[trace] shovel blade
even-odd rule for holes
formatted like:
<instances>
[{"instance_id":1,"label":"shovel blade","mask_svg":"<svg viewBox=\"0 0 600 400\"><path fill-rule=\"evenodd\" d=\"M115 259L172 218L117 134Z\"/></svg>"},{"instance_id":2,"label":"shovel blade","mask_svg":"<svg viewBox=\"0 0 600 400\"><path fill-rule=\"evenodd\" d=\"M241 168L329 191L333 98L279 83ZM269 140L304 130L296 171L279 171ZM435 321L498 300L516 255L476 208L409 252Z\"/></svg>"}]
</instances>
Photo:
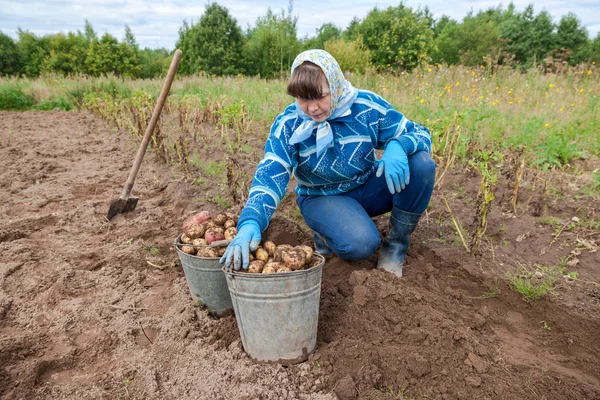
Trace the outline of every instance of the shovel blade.
<instances>
[{"instance_id":1,"label":"shovel blade","mask_svg":"<svg viewBox=\"0 0 600 400\"><path fill-rule=\"evenodd\" d=\"M118 214L135 210L139 197L133 196L125 200L120 198L111 201L109 206L109 210L107 215L107 219L110 220Z\"/></svg>"}]
</instances>

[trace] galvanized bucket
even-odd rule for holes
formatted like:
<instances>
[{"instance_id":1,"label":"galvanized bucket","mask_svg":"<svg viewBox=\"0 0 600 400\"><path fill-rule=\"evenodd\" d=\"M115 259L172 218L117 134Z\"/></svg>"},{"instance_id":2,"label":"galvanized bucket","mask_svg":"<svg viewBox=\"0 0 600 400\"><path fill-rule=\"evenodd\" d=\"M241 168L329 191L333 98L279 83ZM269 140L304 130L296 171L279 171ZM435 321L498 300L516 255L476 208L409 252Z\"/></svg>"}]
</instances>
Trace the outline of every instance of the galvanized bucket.
<instances>
[{"instance_id":1,"label":"galvanized bucket","mask_svg":"<svg viewBox=\"0 0 600 400\"><path fill-rule=\"evenodd\" d=\"M316 346L322 271L325 259L319 254L314 254L322 260L318 265L306 270L267 274L254 274L238 272L223 268L227 281L243 346L248 356L258 361L279 362L283 364L292 364L305 361Z\"/></svg>"},{"instance_id":2,"label":"galvanized bucket","mask_svg":"<svg viewBox=\"0 0 600 400\"><path fill-rule=\"evenodd\" d=\"M175 240L174 244L180 259L188 285L191 297L205 306L212 315L221 316L230 314L233 309L231 298L228 289L226 280L222 270L222 266L219 262L219 258L213 258L201 257L183 252L180 248L182 244L179 237Z\"/></svg>"}]
</instances>

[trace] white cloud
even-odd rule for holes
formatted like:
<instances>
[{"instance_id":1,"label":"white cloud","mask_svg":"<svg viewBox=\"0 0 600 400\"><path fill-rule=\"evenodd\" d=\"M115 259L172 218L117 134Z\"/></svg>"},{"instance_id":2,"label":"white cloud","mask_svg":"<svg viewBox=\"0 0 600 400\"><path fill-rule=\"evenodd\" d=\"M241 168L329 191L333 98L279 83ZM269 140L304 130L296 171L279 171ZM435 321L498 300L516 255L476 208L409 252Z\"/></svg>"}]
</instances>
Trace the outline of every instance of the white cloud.
<instances>
[{"instance_id":1,"label":"white cloud","mask_svg":"<svg viewBox=\"0 0 600 400\"><path fill-rule=\"evenodd\" d=\"M197 22L204 13L206 3L189 0L170 0L166 1L152 0L62 0L30 1L0 0L0 30L16 38L17 27L41 35L61 32L65 33L83 30L86 18L100 36L106 32L120 39L124 37L124 26L129 25L141 47L165 47L172 50L177 39L178 31L184 20ZM294 2L293 15L298 16L298 37L314 36L316 30L324 23L331 22L344 29L354 17L363 18L376 6L381 9L398 5L400 1L332 1L328 2L308 0ZM576 14L593 38L600 32L600 7L597 0L583 0L567 3L562 0L533 1L529 0L512 0L519 12L532 3L535 12L548 11L556 23L570 11ZM500 5L505 10L510 1L500 2L492 0L467 1L449 0L406 0L405 4L415 9L427 6L435 18L445 15L460 21L471 10L476 12ZM257 18L266 14L268 7L275 12L287 11L288 0L221 0L217 2L227 8L243 30L255 24Z\"/></svg>"}]
</instances>

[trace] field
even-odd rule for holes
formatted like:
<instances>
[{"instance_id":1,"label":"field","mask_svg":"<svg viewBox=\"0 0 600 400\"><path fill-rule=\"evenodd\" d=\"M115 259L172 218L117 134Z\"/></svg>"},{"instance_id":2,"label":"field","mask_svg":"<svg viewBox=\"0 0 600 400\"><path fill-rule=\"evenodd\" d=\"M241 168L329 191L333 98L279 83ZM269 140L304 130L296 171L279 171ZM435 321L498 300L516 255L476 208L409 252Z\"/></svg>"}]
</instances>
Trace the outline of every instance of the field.
<instances>
[{"instance_id":1,"label":"field","mask_svg":"<svg viewBox=\"0 0 600 400\"><path fill-rule=\"evenodd\" d=\"M600 156L599 81L595 65L561 74L433 68L401 76L369 75L352 77L352 84L380 92L410 118L432 128L439 171L432 202L413 236L403 279L375 270L377 257L356 263L330 257L324 267L316 351L303 363L286 367L252 362L243 350L234 316L214 318L191 300L173 243L185 218L198 211L240 210L272 119L287 102L284 82L242 78L178 78L132 192L141 198L136 210L106 222L109 200L120 195L161 81L134 81L43 78L35 81L5 80L0 83L0 93L28 111L0 111L0 210L5 219L0 228L0 397L8 399L522 399L600 399ZM312 244L311 233L297 210L292 184L264 237L279 243ZM388 229L386 215L375 219L384 237Z\"/></svg>"}]
</instances>

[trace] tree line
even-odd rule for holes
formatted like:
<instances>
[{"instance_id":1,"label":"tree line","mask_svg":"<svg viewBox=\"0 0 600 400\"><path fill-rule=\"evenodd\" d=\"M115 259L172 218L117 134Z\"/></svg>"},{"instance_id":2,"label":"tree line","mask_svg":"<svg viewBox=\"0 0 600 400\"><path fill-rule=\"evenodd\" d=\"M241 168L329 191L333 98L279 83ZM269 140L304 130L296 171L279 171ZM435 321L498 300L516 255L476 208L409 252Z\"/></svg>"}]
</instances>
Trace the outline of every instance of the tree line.
<instances>
[{"instance_id":1,"label":"tree line","mask_svg":"<svg viewBox=\"0 0 600 400\"><path fill-rule=\"evenodd\" d=\"M600 33L593 40L576 15L570 12L555 23L548 12L535 13L532 4L519 13L512 2L505 10L501 6L467 14L461 22L444 15L436 20L428 9L413 9L402 4L384 9L374 8L362 19L355 17L345 30L332 23L324 23L312 37L298 38L297 17L293 15L293 4L291 0L287 9L277 13L270 9L252 25L243 30L225 7L216 3L207 3L205 12L197 22L182 21L176 45L184 53L179 70L180 74L244 75L271 78L287 74L294 58L300 51L311 48L323 48L335 56L345 71L362 72L370 68L395 72L409 70L424 64L439 64L477 66L486 64L503 65L524 69L551 64L572 65L600 61ZM108 32L99 37L87 19L83 31L38 36L20 28L16 40L0 31L0 76L18 76L35 77L49 72L66 76L77 74L99 76L112 74L132 78L151 78L159 76L167 70L172 52L166 49L140 49L130 28L125 26L125 39L120 42Z\"/></svg>"}]
</instances>

